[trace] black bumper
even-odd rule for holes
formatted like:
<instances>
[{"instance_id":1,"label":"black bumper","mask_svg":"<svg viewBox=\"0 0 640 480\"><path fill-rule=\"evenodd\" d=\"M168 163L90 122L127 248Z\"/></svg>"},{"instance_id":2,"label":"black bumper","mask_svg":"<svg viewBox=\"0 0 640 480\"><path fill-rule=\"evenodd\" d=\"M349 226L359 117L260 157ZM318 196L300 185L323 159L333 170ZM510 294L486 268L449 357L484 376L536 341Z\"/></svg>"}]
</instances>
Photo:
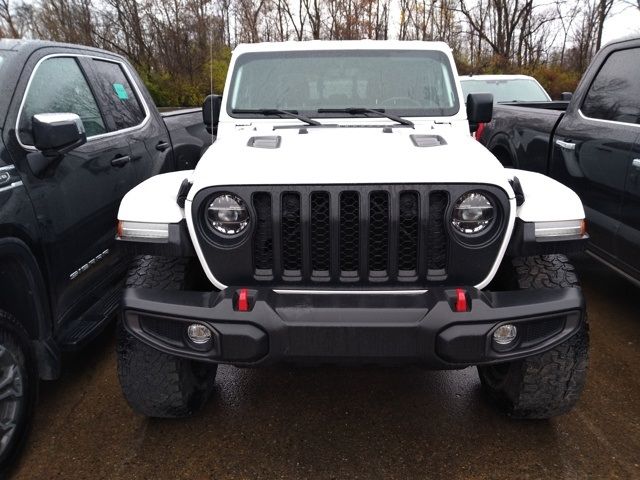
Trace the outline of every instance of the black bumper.
<instances>
[{"instance_id":1,"label":"black bumper","mask_svg":"<svg viewBox=\"0 0 640 480\"><path fill-rule=\"evenodd\" d=\"M455 289L432 289L423 293L279 293L270 289L249 290L250 312L236 311L237 289L229 288L221 292L204 293L139 289L126 289L123 300L124 324L129 332L144 342L162 351L187 358L240 365L268 364L283 361L325 363L415 363L443 369L500 362L524 357L550 349L575 333L583 324L584 302L581 290L574 288L488 293L471 288L465 289L470 311L455 312ZM186 336L187 325L195 322L206 324L215 333L208 347L193 345ZM518 326L518 337L509 348L500 348L491 341L494 330L505 322Z\"/></svg>"}]
</instances>

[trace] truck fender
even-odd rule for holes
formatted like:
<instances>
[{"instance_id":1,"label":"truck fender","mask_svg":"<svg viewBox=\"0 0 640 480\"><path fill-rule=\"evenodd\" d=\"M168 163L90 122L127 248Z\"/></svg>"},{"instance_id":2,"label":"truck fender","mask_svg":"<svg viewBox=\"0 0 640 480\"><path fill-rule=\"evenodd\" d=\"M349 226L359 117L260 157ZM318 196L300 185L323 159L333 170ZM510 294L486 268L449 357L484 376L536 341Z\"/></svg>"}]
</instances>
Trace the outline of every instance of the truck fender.
<instances>
[{"instance_id":1,"label":"truck fender","mask_svg":"<svg viewBox=\"0 0 640 480\"><path fill-rule=\"evenodd\" d=\"M517 167L517 153L508 136L502 133L499 133L492 137L487 144L487 149L498 158L499 161L506 167Z\"/></svg>"},{"instance_id":2,"label":"truck fender","mask_svg":"<svg viewBox=\"0 0 640 480\"><path fill-rule=\"evenodd\" d=\"M177 197L181 184L185 179L189 180L193 175L193 170L186 170L156 175L146 180L127 193L121 202L118 214L118 220L122 221L152 223L179 224L184 218L184 209L177 204Z\"/></svg>"},{"instance_id":3,"label":"truck fender","mask_svg":"<svg viewBox=\"0 0 640 480\"><path fill-rule=\"evenodd\" d=\"M59 375L60 365L60 358L58 350L53 338L51 315L49 309L48 296L43 277L38 262L26 243L18 238L8 237L0 239L0 308L12 313L25 329L30 338L37 361L40 379L53 380Z\"/></svg>"},{"instance_id":4,"label":"truck fender","mask_svg":"<svg viewBox=\"0 0 640 480\"><path fill-rule=\"evenodd\" d=\"M585 219L585 212L581 200L575 192L566 186L551 178L539 173L515 169L506 169L511 177L517 177L520 182L524 196L524 203L517 207L516 216L524 222L542 222Z\"/></svg>"}]
</instances>

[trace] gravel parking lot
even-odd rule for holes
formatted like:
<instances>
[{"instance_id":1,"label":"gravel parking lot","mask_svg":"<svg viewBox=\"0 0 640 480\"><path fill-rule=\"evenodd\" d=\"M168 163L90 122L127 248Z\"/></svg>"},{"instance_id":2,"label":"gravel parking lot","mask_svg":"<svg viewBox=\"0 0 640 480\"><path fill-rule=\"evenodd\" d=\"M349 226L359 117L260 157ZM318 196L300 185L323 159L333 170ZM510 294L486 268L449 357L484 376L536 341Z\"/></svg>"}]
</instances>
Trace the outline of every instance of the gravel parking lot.
<instances>
[{"instance_id":1,"label":"gravel parking lot","mask_svg":"<svg viewBox=\"0 0 640 480\"><path fill-rule=\"evenodd\" d=\"M548 422L517 422L501 416L482 398L478 376L473 368L452 372L430 372L415 368L300 368L238 369L224 366L218 372L217 394L198 417L181 421L148 420L133 413L122 398L116 375L113 330L86 351L66 359L66 368L61 381L43 384L34 427L22 459L13 473L17 479L83 478L144 479L186 478L195 479L403 478L530 479L640 478L640 321L636 304L640 290L585 256L577 261L588 303L592 342L590 371L586 391L578 408L568 415Z\"/></svg>"}]
</instances>

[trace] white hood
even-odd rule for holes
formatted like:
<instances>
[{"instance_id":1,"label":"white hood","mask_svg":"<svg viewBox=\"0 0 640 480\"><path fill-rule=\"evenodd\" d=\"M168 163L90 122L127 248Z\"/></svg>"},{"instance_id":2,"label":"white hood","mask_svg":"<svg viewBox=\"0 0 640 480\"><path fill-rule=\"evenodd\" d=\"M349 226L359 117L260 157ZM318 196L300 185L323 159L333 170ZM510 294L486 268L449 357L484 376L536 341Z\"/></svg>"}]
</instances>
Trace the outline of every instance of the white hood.
<instances>
[{"instance_id":1,"label":"white hood","mask_svg":"<svg viewBox=\"0 0 640 480\"><path fill-rule=\"evenodd\" d=\"M200 161L193 176L194 185L189 194L189 202L199 190L212 186L253 185L330 184L358 184L469 183L498 185L513 199L513 191L507 181L514 175L507 170L482 146L469 135L465 122L465 128L451 124L437 124L430 122L411 128L393 128L391 133L384 133L382 128L308 128L306 134L299 133L299 129L273 129L273 123L252 125L234 126L235 132L230 132L230 126L224 125L225 132L208 150ZM416 147L410 135L438 135L444 139L445 145ZM278 148L257 148L249 145L251 137L280 136ZM367 119L367 126L373 126L372 119ZM384 124L388 125L394 122L383 119ZM295 120L286 123L296 124Z\"/></svg>"}]
</instances>

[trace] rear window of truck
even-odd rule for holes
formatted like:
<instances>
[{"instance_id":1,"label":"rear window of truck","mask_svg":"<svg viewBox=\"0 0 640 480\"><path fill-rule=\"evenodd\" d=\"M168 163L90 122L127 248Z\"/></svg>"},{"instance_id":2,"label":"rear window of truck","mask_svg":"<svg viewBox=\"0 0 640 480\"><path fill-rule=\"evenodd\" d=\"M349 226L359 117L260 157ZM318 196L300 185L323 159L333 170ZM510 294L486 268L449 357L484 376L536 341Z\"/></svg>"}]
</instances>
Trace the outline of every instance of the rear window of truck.
<instances>
[{"instance_id":1,"label":"rear window of truck","mask_svg":"<svg viewBox=\"0 0 640 480\"><path fill-rule=\"evenodd\" d=\"M108 61L94 59L93 66L101 83L101 92L109 108L109 112L115 125L115 130L120 130L133 127L142 123L146 115L141 102L121 64Z\"/></svg>"}]
</instances>

